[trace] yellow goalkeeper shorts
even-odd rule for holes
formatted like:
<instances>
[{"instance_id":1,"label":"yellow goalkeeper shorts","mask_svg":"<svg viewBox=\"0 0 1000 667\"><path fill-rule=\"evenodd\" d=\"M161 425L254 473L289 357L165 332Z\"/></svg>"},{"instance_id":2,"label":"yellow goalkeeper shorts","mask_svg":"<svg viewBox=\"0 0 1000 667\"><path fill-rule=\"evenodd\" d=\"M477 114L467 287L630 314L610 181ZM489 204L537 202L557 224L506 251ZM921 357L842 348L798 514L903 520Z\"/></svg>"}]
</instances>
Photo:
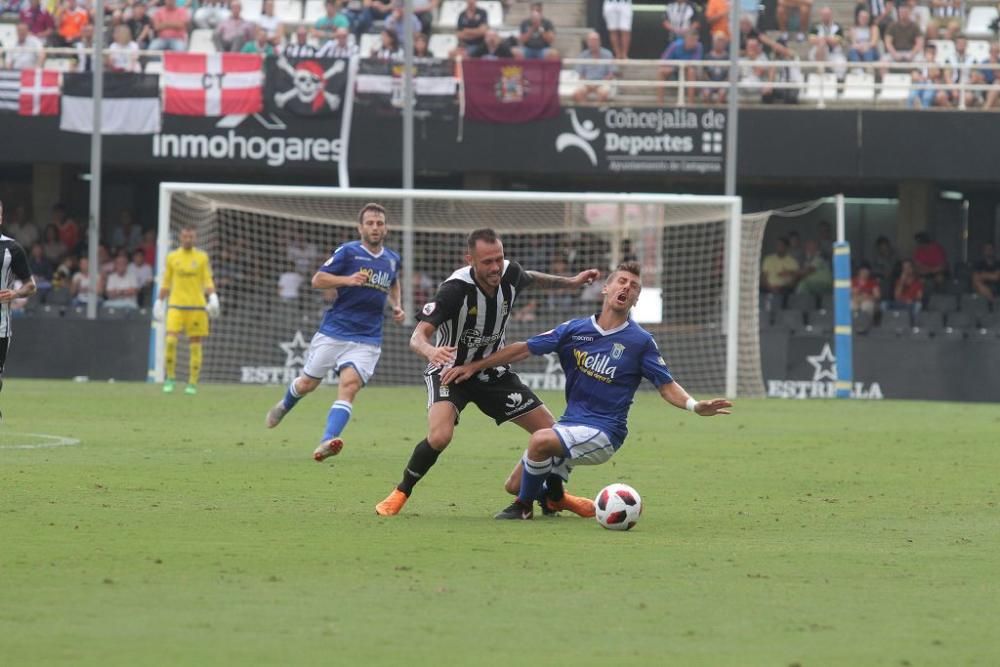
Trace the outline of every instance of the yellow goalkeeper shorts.
<instances>
[{"instance_id":1,"label":"yellow goalkeeper shorts","mask_svg":"<svg viewBox=\"0 0 1000 667\"><path fill-rule=\"evenodd\" d=\"M189 337L205 337L209 335L209 319L206 312L202 309L182 309L170 306L167 313L166 322L166 332L171 333L183 333Z\"/></svg>"}]
</instances>

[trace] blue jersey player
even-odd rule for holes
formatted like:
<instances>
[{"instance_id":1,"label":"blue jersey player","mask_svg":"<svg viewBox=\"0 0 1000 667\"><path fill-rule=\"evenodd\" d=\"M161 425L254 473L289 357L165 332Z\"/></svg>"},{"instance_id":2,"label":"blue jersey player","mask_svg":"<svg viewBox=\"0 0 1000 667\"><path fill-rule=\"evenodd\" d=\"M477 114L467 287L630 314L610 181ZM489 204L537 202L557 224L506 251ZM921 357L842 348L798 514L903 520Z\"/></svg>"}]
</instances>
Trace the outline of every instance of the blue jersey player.
<instances>
[{"instance_id":1,"label":"blue jersey player","mask_svg":"<svg viewBox=\"0 0 1000 667\"><path fill-rule=\"evenodd\" d=\"M270 409L266 418L267 427L274 428L304 395L316 389L331 369L339 376L338 397L330 409L322 438L312 457L318 462L339 453L344 444L341 435L351 416L354 397L372 377L381 352L383 313L388 298L395 322L402 322L405 315L400 303L401 290L398 275L401 267L400 256L384 246L387 229L385 209L380 204L368 203L358 214L360 240L339 246L312 277L312 287L319 289L337 288L337 298L325 314L319 329L312 339L301 374L291 382L283 399Z\"/></svg>"},{"instance_id":2,"label":"blue jersey player","mask_svg":"<svg viewBox=\"0 0 1000 667\"><path fill-rule=\"evenodd\" d=\"M543 483L554 472L565 479L571 465L603 464L621 447L627 435L627 415L641 380L645 377L657 387L661 396L670 404L706 416L729 414L730 402L724 399L696 401L673 379L652 336L628 317L637 300L641 289L639 265L633 261L620 264L609 277L603 290L604 300L601 312L588 318L567 321L552 330L505 348L489 359L491 364L509 363L556 351L566 377L566 411L553 427L534 432L520 464L520 483L515 502L494 517L498 519L531 519L533 501L544 496ZM461 382L479 371L478 363L449 369L443 382Z\"/></svg>"}]
</instances>

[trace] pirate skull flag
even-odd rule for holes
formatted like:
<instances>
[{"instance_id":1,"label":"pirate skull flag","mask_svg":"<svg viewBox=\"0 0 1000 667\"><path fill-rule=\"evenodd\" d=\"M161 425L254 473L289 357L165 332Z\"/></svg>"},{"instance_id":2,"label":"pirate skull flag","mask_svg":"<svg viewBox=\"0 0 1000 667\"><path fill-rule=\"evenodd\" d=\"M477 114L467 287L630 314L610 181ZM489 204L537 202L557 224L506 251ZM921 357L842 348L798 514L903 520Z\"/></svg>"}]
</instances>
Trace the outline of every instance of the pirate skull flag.
<instances>
[{"instance_id":1,"label":"pirate skull flag","mask_svg":"<svg viewBox=\"0 0 1000 667\"><path fill-rule=\"evenodd\" d=\"M347 86L349 63L348 59L328 58L287 58L281 56L268 59L267 90L266 98L268 109L287 112L301 116L321 116L339 114L343 105Z\"/></svg>"}]
</instances>

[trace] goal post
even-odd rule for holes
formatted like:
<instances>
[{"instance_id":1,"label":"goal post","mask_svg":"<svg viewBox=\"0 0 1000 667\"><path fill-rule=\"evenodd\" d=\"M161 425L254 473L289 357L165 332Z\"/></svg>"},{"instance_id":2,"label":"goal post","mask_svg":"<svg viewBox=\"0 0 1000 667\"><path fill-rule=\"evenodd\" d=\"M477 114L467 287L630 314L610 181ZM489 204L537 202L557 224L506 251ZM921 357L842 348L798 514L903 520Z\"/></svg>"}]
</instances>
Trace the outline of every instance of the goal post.
<instances>
[{"instance_id":1,"label":"goal post","mask_svg":"<svg viewBox=\"0 0 1000 667\"><path fill-rule=\"evenodd\" d=\"M386 207L390 232L385 244L401 254L407 280L402 284L408 322L403 328L386 320L382 356L373 382L381 384L421 384L423 363L407 348L413 317L444 279L464 263L466 234L478 227L493 227L504 241L506 257L531 270L568 275L593 266L605 273L624 258L640 262L644 288L633 317L655 336L676 378L693 392L745 396L763 396L758 327L759 255L767 214L743 214L739 197L683 195L375 189L190 183L161 183L156 277L182 226L193 225L198 233L197 245L210 254L223 311L206 343L202 377L207 382L286 383L302 368L304 351L333 295L317 292L308 285L313 273L338 245L357 238L357 212L369 201ZM574 291L530 290L519 296L507 328L507 342L522 340L570 318L586 316L600 309L600 284ZM562 388L561 369L550 359L531 359L517 369L532 387ZM149 379L161 382L164 368L163 324L152 323ZM405 202L412 202L412 229L402 229ZM183 380L184 357L178 358L178 373ZM404 253L403 238L412 238Z\"/></svg>"}]
</instances>

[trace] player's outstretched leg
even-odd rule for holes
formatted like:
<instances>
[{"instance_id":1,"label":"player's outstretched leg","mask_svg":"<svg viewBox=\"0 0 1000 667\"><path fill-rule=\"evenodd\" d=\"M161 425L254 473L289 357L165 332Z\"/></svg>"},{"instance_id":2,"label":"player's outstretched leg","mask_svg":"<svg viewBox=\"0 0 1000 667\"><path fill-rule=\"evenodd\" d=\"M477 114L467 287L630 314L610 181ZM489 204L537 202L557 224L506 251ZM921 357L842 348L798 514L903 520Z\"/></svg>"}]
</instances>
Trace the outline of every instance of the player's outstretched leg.
<instances>
[{"instance_id":1,"label":"player's outstretched leg","mask_svg":"<svg viewBox=\"0 0 1000 667\"><path fill-rule=\"evenodd\" d=\"M456 408L452 403L442 401L433 404L428 415L429 435L416 446L406 467L401 481L393 491L381 502L376 505L376 513L383 517L398 514L411 494L416 483L425 477L440 455L450 442L453 435L456 416Z\"/></svg>"},{"instance_id":2,"label":"player's outstretched leg","mask_svg":"<svg viewBox=\"0 0 1000 667\"><path fill-rule=\"evenodd\" d=\"M302 375L292 380L283 398L268 411L265 422L267 428L273 428L277 426L288 412L292 410L305 395L312 392L320 384L320 380L306 375Z\"/></svg>"},{"instance_id":3,"label":"player's outstretched leg","mask_svg":"<svg viewBox=\"0 0 1000 667\"><path fill-rule=\"evenodd\" d=\"M340 436L351 417L353 408L353 400L364 384L362 378L352 365L341 368L339 375L338 397L329 410L325 429L320 444L313 453L315 461L320 462L339 453L345 444Z\"/></svg>"},{"instance_id":4,"label":"player's outstretched leg","mask_svg":"<svg viewBox=\"0 0 1000 667\"><path fill-rule=\"evenodd\" d=\"M563 454L562 442L551 427L534 432L531 436L528 448L522 459L522 475L517 499L506 508L495 515L496 519L508 519L519 520L531 519L533 515L532 508L534 501L543 495L543 486L559 456Z\"/></svg>"}]
</instances>

